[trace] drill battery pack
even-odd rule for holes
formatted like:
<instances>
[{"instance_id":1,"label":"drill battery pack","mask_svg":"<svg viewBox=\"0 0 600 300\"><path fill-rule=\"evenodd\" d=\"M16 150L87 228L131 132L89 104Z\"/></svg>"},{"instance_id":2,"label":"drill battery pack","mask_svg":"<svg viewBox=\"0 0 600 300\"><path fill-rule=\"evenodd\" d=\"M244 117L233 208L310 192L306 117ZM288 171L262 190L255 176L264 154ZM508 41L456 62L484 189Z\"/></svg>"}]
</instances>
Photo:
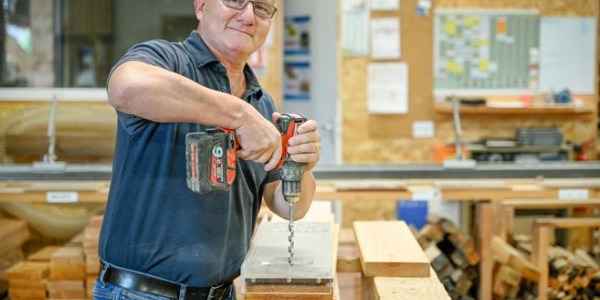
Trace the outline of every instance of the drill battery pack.
<instances>
[{"instance_id":1,"label":"drill battery pack","mask_svg":"<svg viewBox=\"0 0 600 300\"><path fill-rule=\"evenodd\" d=\"M186 165L187 185L193 191L200 194L206 194L227 191L235 179L236 171L236 144L234 131L220 128L215 128L202 132L195 132L186 134Z\"/></svg>"}]
</instances>

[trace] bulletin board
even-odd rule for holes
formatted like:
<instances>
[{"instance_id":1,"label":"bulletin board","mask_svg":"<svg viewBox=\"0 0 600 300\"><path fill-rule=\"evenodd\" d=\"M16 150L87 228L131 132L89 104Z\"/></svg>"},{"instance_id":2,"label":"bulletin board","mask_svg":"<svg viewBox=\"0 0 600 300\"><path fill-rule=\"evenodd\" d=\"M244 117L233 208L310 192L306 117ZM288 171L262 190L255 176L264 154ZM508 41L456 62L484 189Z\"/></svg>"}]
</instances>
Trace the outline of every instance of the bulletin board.
<instances>
[{"instance_id":1,"label":"bulletin board","mask_svg":"<svg viewBox=\"0 0 600 300\"><path fill-rule=\"evenodd\" d=\"M508 90L526 90L537 87L539 79L539 17L536 10L507 10L439 9L435 11L434 26L434 90L443 94L453 94L460 93L465 90L485 93L489 91Z\"/></svg>"}]
</instances>

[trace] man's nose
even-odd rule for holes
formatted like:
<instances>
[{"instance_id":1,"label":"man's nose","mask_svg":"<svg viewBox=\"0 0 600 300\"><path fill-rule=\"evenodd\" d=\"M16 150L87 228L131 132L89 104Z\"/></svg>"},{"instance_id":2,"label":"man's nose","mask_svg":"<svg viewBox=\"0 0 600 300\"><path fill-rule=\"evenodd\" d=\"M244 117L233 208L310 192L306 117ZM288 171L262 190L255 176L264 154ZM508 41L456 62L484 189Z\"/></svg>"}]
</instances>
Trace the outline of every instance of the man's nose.
<instances>
[{"instance_id":1,"label":"man's nose","mask_svg":"<svg viewBox=\"0 0 600 300\"><path fill-rule=\"evenodd\" d=\"M250 14L250 16L254 17L254 3L252 1L248 1L246 5L243 9L243 14Z\"/></svg>"}]
</instances>

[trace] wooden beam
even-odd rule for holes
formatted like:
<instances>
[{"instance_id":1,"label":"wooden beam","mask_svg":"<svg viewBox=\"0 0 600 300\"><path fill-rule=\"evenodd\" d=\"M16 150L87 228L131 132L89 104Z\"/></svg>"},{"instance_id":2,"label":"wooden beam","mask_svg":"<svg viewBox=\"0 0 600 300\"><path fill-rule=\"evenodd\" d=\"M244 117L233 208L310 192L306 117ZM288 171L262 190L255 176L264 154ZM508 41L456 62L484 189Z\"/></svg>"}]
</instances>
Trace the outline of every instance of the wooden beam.
<instances>
[{"instance_id":1,"label":"wooden beam","mask_svg":"<svg viewBox=\"0 0 600 300\"><path fill-rule=\"evenodd\" d=\"M476 208L477 212L476 220L478 233L478 239L479 243L478 245L480 256L480 276L479 299L484 300L492 300L492 280L493 264L494 266L491 250L491 244L493 233L493 227L494 221L492 205L489 203L482 202L477 204Z\"/></svg>"},{"instance_id":2,"label":"wooden beam","mask_svg":"<svg viewBox=\"0 0 600 300\"><path fill-rule=\"evenodd\" d=\"M591 227L600 227L600 218L539 218L534 221L537 226L541 226L557 228L568 228Z\"/></svg>"},{"instance_id":3,"label":"wooden beam","mask_svg":"<svg viewBox=\"0 0 600 300\"><path fill-rule=\"evenodd\" d=\"M373 278L373 287L372 294L375 300L393 299L398 300L427 300L431 299L444 300L449 300L451 299L444 287L435 274L436 273L432 270L429 277L418 278L412 277L380 277L378 276Z\"/></svg>"},{"instance_id":4,"label":"wooden beam","mask_svg":"<svg viewBox=\"0 0 600 300\"><path fill-rule=\"evenodd\" d=\"M401 221L356 221L353 225L359 250L360 259L364 275L368 277L381 276L424 277L430 277L430 263L405 222Z\"/></svg>"},{"instance_id":5,"label":"wooden beam","mask_svg":"<svg viewBox=\"0 0 600 300\"><path fill-rule=\"evenodd\" d=\"M533 263L537 265L540 271L540 279L538 283L538 300L547 300L548 274L548 250L549 244L550 228L545 226L541 226L534 221L532 233L532 253L531 258Z\"/></svg>"},{"instance_id":6,"label":"wooden beam","mask_svg":"<svg viewBox=\"0 0 600 300\"><path fill-rule=\"evenodd\" d=\"M510 206L516 209L537 209L542 208L553 209L566 208L578 206L600 206L600 199L594 199L572 200L550 199L515 199L511 200L507 200L501 202L503 206Z\"/></svg>"}]
</instances>

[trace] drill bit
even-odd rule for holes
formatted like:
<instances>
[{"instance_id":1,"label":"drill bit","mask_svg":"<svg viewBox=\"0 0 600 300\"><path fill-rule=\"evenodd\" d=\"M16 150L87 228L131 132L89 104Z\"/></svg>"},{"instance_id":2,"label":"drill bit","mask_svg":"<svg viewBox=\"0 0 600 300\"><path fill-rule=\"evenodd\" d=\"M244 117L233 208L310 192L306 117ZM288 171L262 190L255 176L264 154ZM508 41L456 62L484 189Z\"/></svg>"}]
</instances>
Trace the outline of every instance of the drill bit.
<instances>
[{"instance_id":1,"label":"drill bit","mask_svg":"<svg viewBox=\"0 0 600 300\"><path fill-rule=\"evenodd\" d=\"M293 262L294 254L293 250L294 248L294 236L295 234L294 229L294 225L293 212L294 204L291 202L289 202L289 223L288 228L289 232L288 241L289 241L288 252L289 253L288 262L290 266L293 266Z\"/></svg>"},{"instance_id":2,"label":"drill bit","mask_svg":"<svg viewBox=\"0 0 600 300\"><path fill-rule=\"evenodd\" d=\"M289 234L288 239L289 243L288 250L289 256L288 261L290 266L293 266L294 250L294 239L295 235L294 222L294 205L299 201L301 192L301 181L304 171L304 164L293 161L290 158L285 160L282 170L282 190L285 201L289 203L289 213L288 218L289 222L288 226Z\"/></svg>"}]
</instances>

